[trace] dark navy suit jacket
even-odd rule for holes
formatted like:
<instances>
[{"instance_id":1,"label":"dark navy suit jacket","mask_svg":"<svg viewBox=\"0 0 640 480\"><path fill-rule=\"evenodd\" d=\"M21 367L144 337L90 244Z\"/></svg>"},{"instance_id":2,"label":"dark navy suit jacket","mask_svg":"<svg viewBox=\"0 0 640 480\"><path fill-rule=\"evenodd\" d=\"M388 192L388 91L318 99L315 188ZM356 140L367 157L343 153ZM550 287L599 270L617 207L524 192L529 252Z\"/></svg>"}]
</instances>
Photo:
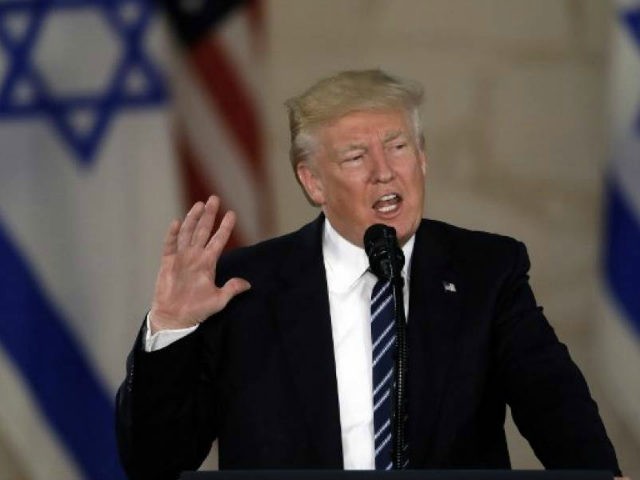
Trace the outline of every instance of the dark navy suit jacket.
<instances>
[{"instance_id":1,"label":"dark navy suit jacket","mask_svg":"<svg viewBox=\"0 0 640 480\"><path fill-rule=\"evenodd\" d=\"M297 232L225 254L218 266L218 283L236 275L248 279L252 287L186 337L157 352L145 353L139 338L127 362L127 377L117 395L118 436L122 461L132 478L175 478L180 470L196 469L208 453L212 440L219 438L220 468L342 468L340 420L327 287L322 255L322 216ZM510 238L465 230L441 222L423 220L416 234L411 270L408 328L408 437L411 468L510 468L503 424L507 403L518 427L546 468L603 468L619 473L615 454L583 377L536 304L528 282L529 262L524 245ZM452 282L456 292L443 286Z\"/></svg>"}]
</instances>

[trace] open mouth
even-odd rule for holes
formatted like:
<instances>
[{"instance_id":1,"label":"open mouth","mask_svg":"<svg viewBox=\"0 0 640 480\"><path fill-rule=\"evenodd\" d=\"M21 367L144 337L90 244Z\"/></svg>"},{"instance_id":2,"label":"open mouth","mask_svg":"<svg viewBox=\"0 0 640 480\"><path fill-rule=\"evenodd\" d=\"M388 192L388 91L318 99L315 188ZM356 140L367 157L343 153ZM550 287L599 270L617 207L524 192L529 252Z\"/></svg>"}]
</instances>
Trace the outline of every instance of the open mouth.
<instances>
[{"instance_id":1,"label":"open mouth","mask_svg":"<svg viewBox=\"0 0 640 480\"><path fill-rule=\"evenodd\" d=\"M373 204L373 208L380 213L387 213L392 212L398 209L403 197L396 193L390 193L382 196Z\"/></svg>"}]
</instances>

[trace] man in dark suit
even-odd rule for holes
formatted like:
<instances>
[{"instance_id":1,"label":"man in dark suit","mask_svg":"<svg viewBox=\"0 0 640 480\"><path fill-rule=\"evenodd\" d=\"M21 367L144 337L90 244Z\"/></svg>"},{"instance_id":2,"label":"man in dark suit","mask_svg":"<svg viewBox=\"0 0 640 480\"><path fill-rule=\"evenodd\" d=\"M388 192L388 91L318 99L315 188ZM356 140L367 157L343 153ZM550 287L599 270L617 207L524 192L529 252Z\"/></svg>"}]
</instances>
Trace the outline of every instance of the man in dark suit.
<instances>
[{"instance_id":1,"label":"man in dark suit","mask_svg":"<svg viewBox=\"0 0 640 480\"><path fill-rule=\"evenodd\" d=\"M299 231L220 256L235 221L228 211L214 233L218 199L196 204L182 222L174 221L167 235L152 308L128 361L127 376L117 396L118 435L124 468L135 478L175 478L180 470L197 469L217 437L221 468L376 468L390 428L374 426L374 413L392 389L391 375L377 387L372 380L380 343L372 338L369 304L375 281L363 249L363 234L369 225L381 223L394 227L405 256L405 309L408 313L408 456L410 468L510 468L503 423L507 404L511 406L514 420L547 468L601 468L619 474L617 460L584 379L538 308L528 283L528 259L524 246L515 240L423 219L426 159L419 115L421 89L377 70L342 73L318 83L288 103L292 136L291 163L308 199L323 210L319 218Z\"/></svg>"}]
</instances>

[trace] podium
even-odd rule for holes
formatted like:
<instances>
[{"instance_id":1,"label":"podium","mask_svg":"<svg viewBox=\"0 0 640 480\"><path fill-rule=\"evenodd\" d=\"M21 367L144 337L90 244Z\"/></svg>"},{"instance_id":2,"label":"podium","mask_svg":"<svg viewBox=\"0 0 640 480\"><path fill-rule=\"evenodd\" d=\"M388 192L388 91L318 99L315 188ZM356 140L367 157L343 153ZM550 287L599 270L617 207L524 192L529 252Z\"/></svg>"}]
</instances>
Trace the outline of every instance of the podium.
<instances>
[{"instance_id":1,"label":"podium","mask_svg":"<svg viewBox=\"0 0 640 480\"><path fill-rule=\"evenodd\" d=\"M340 470L226 470L222 471L185 472L181 475L180 480L611 480L615 477L611 472L594 470L402 470L398 471Z\"/></svg>"}]
</instances>

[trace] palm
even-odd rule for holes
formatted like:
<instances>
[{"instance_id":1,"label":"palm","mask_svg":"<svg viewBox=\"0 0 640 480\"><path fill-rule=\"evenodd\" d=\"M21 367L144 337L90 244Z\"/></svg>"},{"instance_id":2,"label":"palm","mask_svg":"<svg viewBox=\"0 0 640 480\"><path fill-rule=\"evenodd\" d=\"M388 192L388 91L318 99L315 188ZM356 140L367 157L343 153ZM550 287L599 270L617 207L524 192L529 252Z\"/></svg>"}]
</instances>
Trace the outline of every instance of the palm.
<instances>
[{"instance_id":1,"label":"palm","mask_svg":"<svg viewBox=\"0 0 640 480\"><path fill-rule=\"evenodd\" d=\"M228 239L234 224L234 215L230 211L225 215L217 231L212 235L212 232L219 203L216 197L211 197L205 205L198 203L192 208L182 223L174 221L171 225L166 238L160 268L157 279L151 314L152 323L156 329L174 328L185 328L201 322L211 315L223 309L231 298L249 288L248 281L237 278L231 279L222 288L215 285L215 272L218 259Z\"/></svg>"}]
</instances>

